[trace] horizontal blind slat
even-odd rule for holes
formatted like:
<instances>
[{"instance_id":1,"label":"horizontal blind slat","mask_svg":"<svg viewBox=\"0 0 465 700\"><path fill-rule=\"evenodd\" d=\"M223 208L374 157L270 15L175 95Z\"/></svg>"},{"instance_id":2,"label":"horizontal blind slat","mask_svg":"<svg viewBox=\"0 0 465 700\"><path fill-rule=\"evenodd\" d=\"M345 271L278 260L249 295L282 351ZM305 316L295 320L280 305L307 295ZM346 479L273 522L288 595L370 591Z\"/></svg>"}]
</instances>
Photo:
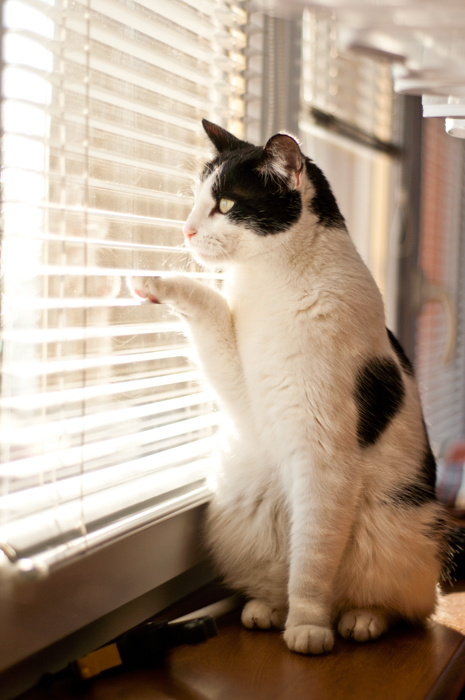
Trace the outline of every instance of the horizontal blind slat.
<instances>
[{"instance_id":1,"label":"horizontal blind slat","mask_svg":"<svg viewBox=\"0 0 465 700\"><path fill-rule=\"evenodd\" d=\"M4 342L14 342L23 344L77 341L85 340L89 338L105 338L123 336L131 336L151 334L169 333L185 330L182 323L170 322L172 323L152 323L136 325L126 325L103 327L73 327L23 330L5 330L0 333L0 340Z\"/></svg>"},{"instance_id":2,"label":"horizontal blind slat","mask_svg":"<svg viewBox=\"0 0 465 700\"><path fill-rule=\"evenodd\" d=\"M213 402L213 396L205 392L192 392L173 399L160 400L156 402L134 406L118 410L109 410L83 416L52 421L34 426L26 426L18 429L10 428L0 431L0 440L9 445L22 445L34 442L38 443L58 437L78 434L83 431L87 433L103 427L121 425L144 417L157 415L204 403Z\"/></svg>"},{"instance_id":3,"label":"horizontal blind slat","mask_svg":"<svg viewBox=\"0 0 465 700\"><path fill-rule=\"evenodd\" d=\"M199 371L193 370L157 377L146 378L142 380L129 380L94 386L83 386L79 388L66 390L65 395L63 391L52 391L44 394L40 393L20 396L4 397L0 400L0 407L21 409L26 405L28 412L41 407L59 406L64 403L82 402L96 397L108 396L153 388L171 384L197 381L201 378Z\"/></svg>"},{"instance_id":4,"label":"horizontal blind slat","mask_svg":"<svg viewBox=\"0 0 465 700\"><path fill-rule=\"evenodd\" d=\"M188 346L174 347L167 349L162 349L151 352L143 352L135 354L122 354L100 355L96 357L85 357L76 359L54 360L50 359L43 362L23 362L4 364L2 369L3 375L14 374L32 377L58 373L77 372L111 365L115 366L128 364L132 365L139 362L146 362L187 356L191 351Z\"/></svg>"},{"instance_id":5,"label":"horizontal blind slat","mask_svg":"<svg viewBox=\"0 0 465 700\"><path fill-rule=\"evenodd\" d=\"M0 472L1 476L8 476L12 479L25 478L38 473L49 473L56 472L61 469L76 465L82 461L89 462L103 456L137 446L144 445L180 435L184 435L206 427L211 427L218 424L219 416L215 413L192 418L149 430L145 430L129 435L111 438L102 441L84 445L74 448L62 449L56 452L50 452L43 456L37 456L11 462L7 467L1 468Z\"/></svg>"},{"instance_id":6,"label":"horizontal blind slat","mask_svg":"<svg viewBox=\"0 0 465 700\"><path fill-rule=\"evenodd\" d=\"M39 489L35 487L25 489L0 497L0 506L3 512L9 511L10 520L17 520L30 513L37 513L51 504L62 504L80 497L81 493L85 495L105 490L107 486L119 485L133 479L178 467L187 462L196 462L211 452L214 442L214 437L208 437L196 441L188 445L184 445L161 452L149 457L142 457L135 460L81 475L69 477L56 482L51 481Z\"/></svg>"},{"instance_id":7,"label":"horizontal blind slat","mask_svg":"<svg viewBox=\"0 0 465 700\"><path fill-rule=\"evenodd\" d=\"M63 276L74 276L78 275L83 277L102 276L120 276L127 277L131 276L154 277L161 276L167 272L160 269L149 269L90 267L85 267L78 265L69 266L49 265L39 265L29 267L28 272L33 273L37 275L50 276L58 275ZM181 271L183 275L196 279L217 279L221 277L216 273Z\"/></svg>"},{"instance_id":8,"label":"horizontal blind slat","mask_svg":"<svg viewBox=\"0 0 465 700\"><path fill-rule=\"evenodd\" d=\"M175 245L167 246L152 244L143 244L132 241L122 241L114 240L96 239L89 237L70 236L48 233L32 231L22 235L22 239L37 239L43 241L57 242L69 244L81 244L87 246L95 246L113 249L133 249L154 252L166 252L173 254L185 255L189 252L183 247L178 247ZM153 221L153 224L167 224L171 225L177 223L166 220ZM16 235L15 231L5 232L6 237Z\"/></svg>"},{"instance_id":9,"label":"horizontal blind slat","mask_svg":"<svg viewBox=\"0 0 465 700\"><path fill-rule=\"evenodd\" d=\"M81 520L87 525L102 520L111 515L116 516L119 512L168 493L173 482L173 474L160 472L117 486L106 489L103 497L99 493L87 495L85 499L77 499L47 510L43 510L38 514L31 514L18 521L14 521L0 530L3 541L7 542L17 551L29 549L42 542L49 543L55 539L62 539L63 534L82 534ZM198 482L205 472L205 463L201 463L203 474L197 469L194 473L195 463L191 467L185 468L177 475L178 488Z\"/></svg>"}]
</instances>

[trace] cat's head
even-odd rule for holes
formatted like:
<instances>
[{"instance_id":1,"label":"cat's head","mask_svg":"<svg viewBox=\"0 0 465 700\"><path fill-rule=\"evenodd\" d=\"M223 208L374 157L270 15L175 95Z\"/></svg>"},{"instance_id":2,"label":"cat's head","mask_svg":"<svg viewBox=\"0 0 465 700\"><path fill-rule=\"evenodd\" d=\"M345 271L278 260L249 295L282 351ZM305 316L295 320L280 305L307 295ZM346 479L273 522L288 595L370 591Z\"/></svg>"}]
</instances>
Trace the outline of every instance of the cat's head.
<instances>
[{"instance_id":1,"label":"cat's head","mask_svg":"<svg viewBox=\"0 0 465 700\"><path fill-rule=\"evenodd\" d=\"M198 261L208 266L225 267L234 262L243 262L284 242L306 211L314 222L330 226L341 226L344 222L324 175L311 161L302 154L298 142L291 136L281 133L270 138L264 147L258 147L237 138L219 126L203 120L203 126L216 151L215 158L206 164L195 192L195 205L184 227L187 247Z\"/></svg>"}]
</instances>

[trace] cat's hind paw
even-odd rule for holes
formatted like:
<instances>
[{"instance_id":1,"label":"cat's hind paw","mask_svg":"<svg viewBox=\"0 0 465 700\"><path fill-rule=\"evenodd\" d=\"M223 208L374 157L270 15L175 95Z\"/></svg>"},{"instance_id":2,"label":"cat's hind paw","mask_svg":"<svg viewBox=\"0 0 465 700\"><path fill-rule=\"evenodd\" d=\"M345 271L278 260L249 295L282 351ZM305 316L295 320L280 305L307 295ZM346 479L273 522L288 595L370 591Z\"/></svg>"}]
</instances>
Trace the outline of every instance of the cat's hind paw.
<instances>
[{"instance_id":1,"label":"cat's hind paw","mask_svg":"<svg viewBox=\"0 0 465 700\"><path fill-rule=\"evenodd\" d=\"M334 636L333 631L329 628L313 625L299 625L288 627L284 633L284 639L289 649L292 651L303 654L320 654L328 652L333 648L334 642Z\"/></svg>"},{"instance_id":2,"label":"cat's hind paw","mask_svg":"<svg viewBox=\"0 0 465 700\"><path fill-rule=\"evenodd\" d=\"M359 609L349 611L343 614L338 625L338 630L342 637L346 639L354 639L355 641L362 642L373 640L377 638L388 629L390 621L387 614L377 610L363 609Z\"/></svg>"},{"instance_id":3,"label":"cat's hind paw","mask_svg":"<svg viewBox=\"0 0 465 700\"><path fill-rule=\"evenodd\" d=\"M263 601L257 599L253 599L244 606L241 617L242 624L249 629L256 627L263 629L268 629L271 627L283 628L285 619L285 612L278 609L274 609Z\"/></svg>"}]
</instances>

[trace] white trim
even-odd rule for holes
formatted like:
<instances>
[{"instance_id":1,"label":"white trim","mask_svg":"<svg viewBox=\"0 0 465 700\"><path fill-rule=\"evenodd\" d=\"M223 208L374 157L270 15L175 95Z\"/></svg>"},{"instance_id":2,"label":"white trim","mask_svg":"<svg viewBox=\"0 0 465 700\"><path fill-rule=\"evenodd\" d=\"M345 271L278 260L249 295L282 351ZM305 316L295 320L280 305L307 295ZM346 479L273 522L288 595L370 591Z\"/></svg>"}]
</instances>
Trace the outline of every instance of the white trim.
<instances>
[{"instance_id":1,"label":"white trim","mask_svg":"<svg viewBox=\"0 0 465 700\"><path fill-rule=\"evenodd\" d=\"M443 103L441 104L423 104L423 117L428 118L443 118L447 117L452 118L461 118L465 117L465 104L451 104Z\"/></svg>"}]
</instances>

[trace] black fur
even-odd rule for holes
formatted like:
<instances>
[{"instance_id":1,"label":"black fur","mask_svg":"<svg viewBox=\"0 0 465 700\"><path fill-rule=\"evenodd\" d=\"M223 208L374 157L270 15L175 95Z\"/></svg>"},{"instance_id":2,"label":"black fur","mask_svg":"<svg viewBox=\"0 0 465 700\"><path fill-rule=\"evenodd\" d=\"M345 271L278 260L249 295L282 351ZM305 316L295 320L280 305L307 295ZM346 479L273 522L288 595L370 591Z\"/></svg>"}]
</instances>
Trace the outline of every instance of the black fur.
<instances>
[{"instance_id":1,"label":"black fur","mask_svg":"<svg viewBox=\"0 0 465 700\"><path fill-rule=\"evenodd\" d=\"M453 527L443 519L443 531L442 533L445 544L443 547L443 568L441 576L441 583L447 584L452 582L457 579L462 581L465 577L465 530L461 527ZM438 532L438 527L435 531Z\"/></svg>"},{"instance_id":2,"label":"black fur","mask_svg":"<svg viewBox=\"0 0 465 700\"><path fill-rule=\"evenodd\" d=\"M402 346L392 332L388 329L386 329L390 343L392 348L396 354L401 365L406 374L413 377L414 375L414 370L412 364L405 353Z\"/></svg>"},{"instance_id":3,"label":"black fur","mask_svg":"<svg viewBox=\"0 0 465 700\"><path fill-rule=\"evenodd\" d=\"M308 158L305 161L307 175L315 189L315 194L310 204L310 209L318 218L318 222L325 226L333 228L345 228L345 221L339 210L337 203L330 186L323 172Z\"/></svg>"},{"instance_id":4,"label":"black fur","mask_svg":"<svg viewBox=\"0 0 465 700\"><path fill-rule=\"evenodd\" d=\"M230 219L247 227L260 235L267 235L285 231L298 221L302 210L302 203L300 193L286 187L281 178L273 177L272 172L263 172L263 166L267 153L267 148L256 147L249 143L238 139L222 128L203 120L203 126L217 152L217 156L205 166L201 179L205 180L215 169L221 166L218 179L213 185L213 195L217 202L222 198L231 199L236 203L227 215ZM345 221L341 214L329 184L323 173L310 159L305 158L306 173L316 190L309 207L316 216L320 224L329 227L345 228ZM273 149L269 149L268 156L273 153ZM262 172L258 172L261 165Z\"/></svg>"},{"instance_id":5,"label":"black fur","mask_svg":"<svg viewBox=\"0 0 465 700\"><path fill-rule=\"evenodd\" d=\"M426 445L418 476L415 481L400 487L391 495L391 502L398 506L405 507L417 507L429 502L436 500L436 461L430 446L426 428L424 425L424 430Z\"/></svg>"},{"instance_id":6,"label":"black fur","mask_svg":"<svg viewBox=\"0 0 465 700\"><path fill-rule=\"evenodd\" d=\"M370 361L359 373L356 380L355 395L359 413L357 432L359 445L364 448L375 443L402 406L405 392L401 374L395 362L388 358L378 358Z\"/></svg>"},{"instance_id":7,"label":"black fur","mask_svg":"<svg viewBox=\"0 0 465 700\"><path fill-rule=\"evenodd\" d=\"M444 516L444 512L438 512L430 521L425 524L424 532L425 536L437 542L438 546L437 558L442 567L439 584L447 584L452 582L458 574L463 572L464 563L463 554L463 545L465 541L464 532L459 529L454 529L451 525L450 521ZM462 575L458 576L462 579Z\"/></svg>"},{"instance_id":8,"label":"black fur","mask_svg":"<svg viewBox=\"0 0 465 700\"><path fill-rule=\"evenodd\" d=\"M286 230L298 221L302 211L302 204L300 192L283 188L281 183L265 176L257 170L263 154L263 149L245 144L242 149L222 154L207 167L213 168L220 166L219 175L212 187L212 195L218 203L222 197L235 201L234 207L227 214L228 218L247 227L260 235L275 234Z\"/></svg>"},{"instance_id":9,"label":"black fur","mask_svg":"<svg viewBox=\"0 0 465 700\"><path fill-rule=\"evenodd\" d=\"M433 453L430 446L425 427L425 431L427 444L421 470L422 477L425 484L430 490L434 492L436 487L436 461Z\"/></svg>"},{"instance_id":10,"label":"black fur","mask_svg":"<svg viewBox=\"0 0 465 700\"><path fill-rule=\"evenodd\" d=\"M245 145L252 145L243 141L221 127L212 123L205 119L202 119L202 125L209 138L214 145L218 153L240 149Z\"/></svg>"},{"instance_id":11,"label":"black fur","mask_svg":"<svg viewBox=\"0 0 465 700\"><path fill-rule=\"evenodd\" d=\"M215 158L215 159L206 163L200 177L201 182L202 182L207 179L210 174L214 171L217 166L219 162L219 158Z\"/></svg>"},{"instance_id":12,"label":"black fur","mask_svg":"<svg viewBox=\"0 0 465 700\"><path fill-rule=\"evenodd\" d=\"M395 505L402 507L418 507L435 500L435 492L426 485L419 481L404 485L394 491L391 495L390 500Z\"/></svg>"}]
</instances>

